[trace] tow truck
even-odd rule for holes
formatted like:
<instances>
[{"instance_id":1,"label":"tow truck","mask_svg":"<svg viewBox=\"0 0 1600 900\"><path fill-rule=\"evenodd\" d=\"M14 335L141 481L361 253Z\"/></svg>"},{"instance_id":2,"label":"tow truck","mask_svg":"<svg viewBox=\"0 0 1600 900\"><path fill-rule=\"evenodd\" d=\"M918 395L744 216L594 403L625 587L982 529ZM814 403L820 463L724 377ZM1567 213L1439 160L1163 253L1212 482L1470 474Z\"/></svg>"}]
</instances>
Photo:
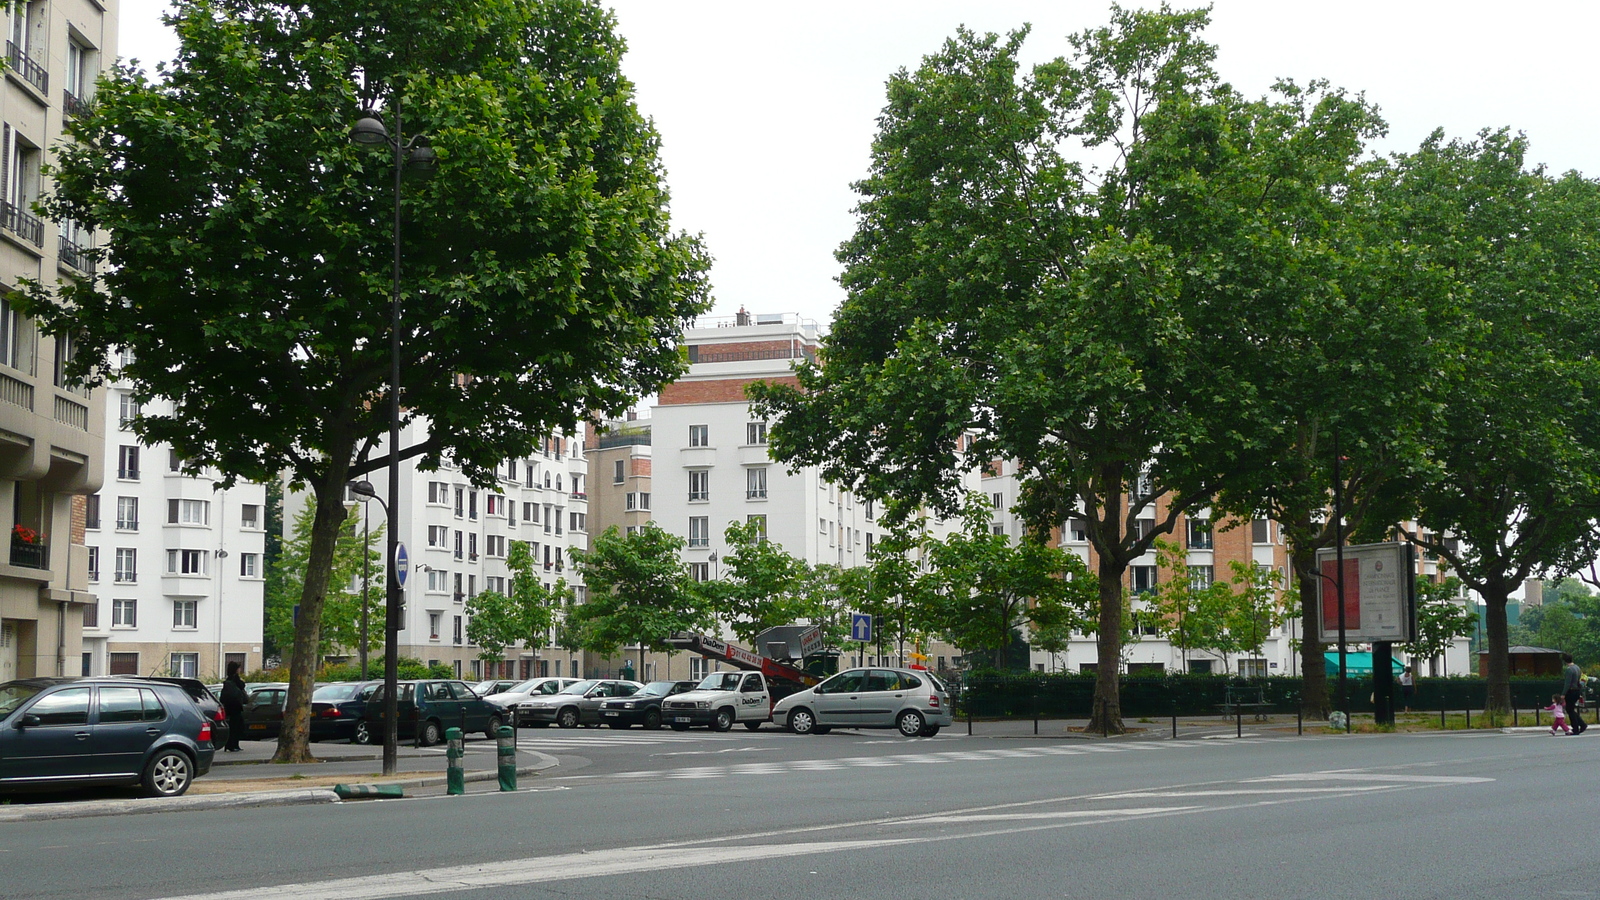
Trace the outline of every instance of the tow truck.
<instances>
[{"instance_id":1,"label":"tow truck","mask_svg":"<svg viewBox=\"0 0 1600 900\"><path fill-rule=\"evenodd\" d=\"M820 678L792 665L703 634L680 632L667 639L669 645L731 664L740 671L711 673L694 690L665 699L662 704L662 719L675 730L685 730L694 725L708 726L717 731L727 731L740 721L750 730L756 730L771 719L772 706L785 696L820 682Z\"/></svg>"}]
</instances>

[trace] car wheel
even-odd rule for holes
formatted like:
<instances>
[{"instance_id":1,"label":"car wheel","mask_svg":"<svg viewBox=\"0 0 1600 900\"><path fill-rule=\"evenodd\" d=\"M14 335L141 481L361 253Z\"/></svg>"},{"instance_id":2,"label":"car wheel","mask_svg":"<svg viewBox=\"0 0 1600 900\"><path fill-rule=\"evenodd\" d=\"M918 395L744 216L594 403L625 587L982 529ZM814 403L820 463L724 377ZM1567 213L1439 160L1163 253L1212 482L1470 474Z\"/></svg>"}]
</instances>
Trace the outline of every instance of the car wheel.
<instances>
[{"instance_id":1,"label":"car wheel","mask_svg":"<svg viewBox=\"0 0 1600 900\"><path fill-rule=\"evenodd\" d=\"M751 731L756 731L760 729L763 723L759 720L752 720L745 723L746 728Z\"/></svg>"},{"instance_id":2,"label":"car wheel","mask_svg":"<svg viewBox=\"0 0 1600 900\"><path fill-rule=\"evenodd\" d=\"M644 728L650 730L655 730L660 728L661 724L661 715L659 711L653 709L646 712L644 718Z\"/></svg>"},{"instance_id":3,"label":"car wheel","mask_svg":"<svg viewBox=\"0 0 1600 900\"><path fill-rule=\"evenodd\" d=\"M557 717L557 722L558 726L564 729L571 729L577 727L579 720L579 714L577 709L573 707L567 707L560 710Z\"/></svg>"},{"instance_id":4,"label":"car wheel","mask_svg":"<svg viewBox=\"0 0 1600 900\"><path fill-rule=\"evenodd\" d=\"M915 710L904 710L896 720L898 731L905 737L918 737L927 723L922 714Z\"/></svg>"},{"instance_id":5,"label":"car wheel","mask_svg":"<svg viewBox=\"0 0 1600 900\"><path fill-rule=\"evenodd\" d=\"M808 709L802 707L794 710L789 714L787 726L789 731L795 734L804 735L814 733L816 726L814 714Z\"/></svg>"},{"instance_id":6,"label":"car wheel","mask_svg":"<svg viewBox=\"0 0 1600 900\"><path fill-rule=\"evenodd\" d=\"M491 715L488 720L485 731L486 736L490 739L497 739L499 730L502 725L502 721L500 715Z\"/></svg>"},{"instance_id":7,"label":"car wheel","mask_svg":"<svg viewBox=\"0 0 1600 900\"><path fill-rule=\"evenodd\" d=\"M670 724L673 731L687 731L690 726L686 723L679 723L675 722Z\"/></svg>"},{"instance_id":8,"label":"car wheel","mask_svg":"<svg viewBox=\"0 0 1600 900\"><path fill-rule=\"evenodd\" d=\"M368 722L364 720L360 720L356 724L354 733L351 739L352 743L362 745L370 745L372 742L372 734L370 726Z\"/></svg>"},{"instance_id":9,"label":"car wheel","mask_svg":"<svg viewBox=\"0 0 1600 900\"><path fill-rule=\"evenodd\" d=\"M433 720L429 720L423 724L420 742L422 746L432 746L438 744L442 739L442 735L439 723Z\"/></svg>"},{"instance_id":10,"label":"car wheel","mask_svg":"<svg viewBox=\"0 0 1600 900\"><path fill-rule=\"evenodd\" d=\"M144 792L148 797L175 797L184 794L189 787L193 776L193 764L183 751L175 749L165 749L157 753L147 766L142 777Z\"/></svg>"},{"instance_id":11,"label":"car wheel","mask_svg":"<svg viewBox=\"0 0 1600 900\"><path fill-rule=\"evenodd\" d=\"M734 714L733 710L726 708L717 710L713 725L713 729L718 732L724 732L728 731L732 728L734 721Z\"/></svg>"},{"instance_id":12,"label":"car wheel","mask_svg":"<svg viewBox=\"0 0 1600 900\"><path fill-rule=\"evenodd\" d=\"M920 736L925 737L933 737L939 733L941 726L937 725L926 725L920 733Z\"/></svg>"}]
</instances>

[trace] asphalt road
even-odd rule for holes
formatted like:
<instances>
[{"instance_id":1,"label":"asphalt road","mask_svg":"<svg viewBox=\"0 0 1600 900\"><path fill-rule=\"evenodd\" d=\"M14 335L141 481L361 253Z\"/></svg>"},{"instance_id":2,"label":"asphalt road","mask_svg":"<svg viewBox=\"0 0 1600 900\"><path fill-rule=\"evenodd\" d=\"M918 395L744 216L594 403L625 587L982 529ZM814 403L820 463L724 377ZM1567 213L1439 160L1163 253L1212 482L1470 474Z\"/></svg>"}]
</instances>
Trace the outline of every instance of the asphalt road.
<instances>
[{"instance_id":1,"label":"asphalt road","mask_svg":"<svg viewBox=\"0 0 1600 900\"><path fill-rule=\"evenodd\" d=\"M1197 895L1245 898L1507 898L1554 891L1560 897L1600 896L1576 868L1592 820L1573 788L1600 752L1600 738L1550 738L1538 733L1097 740L1057 736L967 737L961 733L908 741L880 731L802 738L774 732L724 734L585 731L524 735L524 742L563 763L523 791L302 807L207 811L0 825L0 893L9 898L245 898L627 898L633 900L824 897L1163 898Z\"/></svg>"}]
</instances>

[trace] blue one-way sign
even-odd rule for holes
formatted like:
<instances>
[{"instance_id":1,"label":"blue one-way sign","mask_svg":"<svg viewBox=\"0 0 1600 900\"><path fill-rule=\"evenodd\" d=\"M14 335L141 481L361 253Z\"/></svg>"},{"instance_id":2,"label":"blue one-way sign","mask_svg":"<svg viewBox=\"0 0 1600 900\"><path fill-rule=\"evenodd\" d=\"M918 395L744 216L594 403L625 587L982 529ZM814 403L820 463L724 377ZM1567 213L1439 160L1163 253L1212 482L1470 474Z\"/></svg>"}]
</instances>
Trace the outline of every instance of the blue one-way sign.
<instances>
[{"instance_id":1,"label":"blue one-way sign","mask_svg":"<svg viewBox=\"0 0 1600 900\"><path fill-rule=\"evenodd\" d=\"M872 618L871 614L851 613L851 641L865 642L872 642Z\"/></svg>"}]
</instances>

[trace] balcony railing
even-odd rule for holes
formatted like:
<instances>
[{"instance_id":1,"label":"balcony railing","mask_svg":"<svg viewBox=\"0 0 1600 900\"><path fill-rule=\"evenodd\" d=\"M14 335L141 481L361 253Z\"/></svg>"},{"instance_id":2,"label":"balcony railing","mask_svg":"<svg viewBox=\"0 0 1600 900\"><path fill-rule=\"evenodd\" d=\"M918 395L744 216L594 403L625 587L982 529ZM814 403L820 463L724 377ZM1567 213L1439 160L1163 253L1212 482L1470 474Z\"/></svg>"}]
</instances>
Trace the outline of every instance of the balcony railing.
<instances>
[{"instance_id":1,"label":"balcony railing","mask_svg":"<svg viewBox=\"0 0 1600 900\"><path fill-rule=\"evenodd\" d=\"M11 544L10 561L13 566L43 570L49 568L48 546L43 543L29 543L13 538Z\"/></svg>"},{"instance_id":2,"label":"balcony railing","mask_svg":"<svg viewBox=\"0 0 1600 900\"><path fill-rule=\"evenodd\" d=\"M37 246L43 248L43 224L40 220L20 207L7 201L0 201L0 225Z\"/></svg>"},{"instance_id":3,"label":"balcony railing","mask_svg":"<svg viewBox=\"0 0 1600 900\"><path fill-rule=\"evenodd\" d=\"M65 115L71 117L77 117L87 112L88 108L88 103L71 92L64 90L62 108Z\"/></svg>"},{"instance_id":4,"label":"balcony railing","mask_svg":"<svg viewBox=\"0 0 1600 900\"><path fill-rule=\"evenodd\" d=\"M86 255L87 248L80 246L65 235L60 235L58 243L58 254L61 263L86 274L94 274L95 268L94 260Z\"/></svg>"},{"instance_id":5,"label":"balcony railing","mask_svg":"<svg viewBox=\"0 0 1600 900\"><path fill-rule=\"evenodd\" d=\"M48 93L48 73L46 69L35 61L13 42L8 40L6 44L7 58L11 68L25 80L43 93Z\"/></svg>"}]
</instances>

